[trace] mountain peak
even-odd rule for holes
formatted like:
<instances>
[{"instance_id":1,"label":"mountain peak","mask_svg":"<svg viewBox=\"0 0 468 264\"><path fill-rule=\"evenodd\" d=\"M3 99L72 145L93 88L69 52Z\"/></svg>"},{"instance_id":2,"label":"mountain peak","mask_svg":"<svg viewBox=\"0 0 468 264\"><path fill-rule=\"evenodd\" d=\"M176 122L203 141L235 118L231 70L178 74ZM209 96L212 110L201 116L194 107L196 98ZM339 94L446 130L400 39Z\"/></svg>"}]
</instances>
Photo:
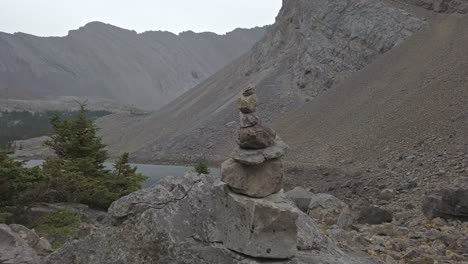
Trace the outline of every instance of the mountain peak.
<instances>
[{"instance_id":1,"label":"mountain peak","mask_svg":"<svg viewBox=\"0 0 468 264\"><path fill-rule=\"evenodd\" d=\"M75 30L70 30L68 35L79 32L94 32L111 31L132 32L136 34L136 31L122 28L111 24L98 21L92 21L79 28Z\"/></svg>"}]
</instances>

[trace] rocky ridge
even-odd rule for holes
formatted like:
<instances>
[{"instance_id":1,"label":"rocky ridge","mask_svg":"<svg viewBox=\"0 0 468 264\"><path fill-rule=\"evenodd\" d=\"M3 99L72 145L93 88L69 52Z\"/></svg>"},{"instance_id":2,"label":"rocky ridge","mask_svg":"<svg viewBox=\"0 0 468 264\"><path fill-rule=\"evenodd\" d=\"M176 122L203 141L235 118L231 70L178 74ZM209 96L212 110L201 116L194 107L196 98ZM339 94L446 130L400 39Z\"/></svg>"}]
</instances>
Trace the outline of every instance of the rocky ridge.
<instances>
[{"instance_id":1,"label":"rocky ridge","mask_svg":"<svg viewBox=\"0 0 468 264\"><path fill-rule=\"evenodd\" d=\"M168 32L154 31L141 33L98 22L92 22L78 29L70 31L66 37L38 37L22 33L8 34L0 32L0 97L18 99L41 99L46 96L66 96L97 97L115 100L120 103L134 105L153 110L159 108L187 90L193 87L247 51L264 35L266 28L238 29L223 35L205 32L206 33L183 32L178 35Z\"/></svg>"}]
</instances>

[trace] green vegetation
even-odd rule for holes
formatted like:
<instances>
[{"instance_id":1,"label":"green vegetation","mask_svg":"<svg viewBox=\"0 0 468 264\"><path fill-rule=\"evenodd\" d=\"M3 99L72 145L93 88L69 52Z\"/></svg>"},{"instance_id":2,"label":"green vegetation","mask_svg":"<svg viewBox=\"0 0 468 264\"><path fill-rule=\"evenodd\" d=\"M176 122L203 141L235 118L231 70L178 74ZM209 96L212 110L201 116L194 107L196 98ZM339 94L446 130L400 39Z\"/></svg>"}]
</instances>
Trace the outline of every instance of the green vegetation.
<instances>
[{"instance_id":1,"label":"green vegetation","mask_svg":"<svg viewBox=\"0 0 468 264\"><path fill-rule=\"evenodd\" d=\"M6 224L10 222L10 220L13 216L13 214L8 212L0 212L0 224Z\"/></svg>"},{"instance_id":2,"label":"green vegetation","mask_svg":"<svg viewBox=\"0 0 468 264\"><path fill-rule=\"evenodd\" d=\"M23 167L23 162L15 161L9 158L7 152L0 151L0 207L18 204L22 205L38 198L36 190L41 189L47 178L41 171L39 168L28 169Z\"/></svg>"},{"instance_id":3,"label":"green vegetation","mask_svg":"<svg viewBox=\"0 0 468 264\"><path fill-rule=\"evenodd\" d=\"M86 110L84 106L81 106L81 111L76 119L67 120L63 120L56 116L51 119L51 123L53 127L55 134L46 144L54 150L58 157L53 159L47 159L43 166L45 174L49 176L51 180L51 185L59 196L55 199L83 203L93 207L103 209L107 209L111 203L121 197L137 190L141 187L141 183L146 179L143 175L136 173L136 168L131 168L128 163L128 154L124 153L117 161L115 165L115 170L111 172L105 169L103 164L107 157L107 153L100 137L96 136L97 128L93 123L86 115Z\"/></svg>"},{"instance_id":4,"label":"green vegetation","mask_svg":"<svg viewBox=\"0 0 468 264\"><path fill-rule=\"evenodd\" d=\"M137 116L141 116L148 115L150 112L144 110L140 108L136 107L132 105L133 106L128 106L124 108L124 110L129 112L132 115Z\"/></svg>"},{"instance_id":5,"label":"green vegetation","mask_svg":"<svg viewBox=\"0 0 468 264\"><path fill-rule=\"evenodd\" d=\"M196 173L201 174L209 174L210 172L208 165L206 161L207 160L201 159L203 160L199 160L194 166L194 169Z\"/></svg>"},{"instance_id":6,"label":"green vegetation","mask_svg":"<svg viewBox=\"0 0 468 264\"><path fill-rule=\"evenodd\" d=\"M36 232L40 234L50 238L52 242L52 247L55 249L60 248L67 239L71 236L77 234L80 230L81 221L79 213L74 212L70 210L61 210L45 216L38 220L36 225L33 227Z\"/></svg>"},{"instance_id":7,"label":"green vegetation","mask_svg":"<svg viewBox=\"0 0 468 264\"><path fill-rule=\"evenodd\" d=\"M40 201L51 202L79 202L100 209L107 209L112 202L124 196L141 188L141 183L145 180L144 176L136 172L136 168L131 167L128 162L128 153L124 153L116 162L113 171L106 170L103 163L107 158L107 153L100 137L96 136L97 128L88 116L84 104L76 117L71 119L64 119L56 115L51 118L51 124L54 134L46 144L54 150L57 157L47 159L43 165L42 170L38 168L29 169L23 168L23 163L11 160L4 151L0 153L0 206L15 205L26 206L31 203Z\"/></svg>"},{"instance_id":8,"label":"green vegetation","mask_svg":"<svg viewBox=\"0 0 468 264\"><path fill-rule=\"evenodd\" d=\"M16 140L22 140L42 136L50 135L53 133L53 129L49 121L51 117L58 115L65 119L72 119L76 118L80 111L74 111L54 112L50 111L46 112L37 112L37 113L26 111L14 111L10 112L4 111L6 112L0 112L0 149L9 149L11 143ZM87 117L93 120L99 117L111 114L107 111L92 111L87 113Z\"/></svg>"},{"instance_id":9,"label":"green vegetation","mask_svg":"<svg viewBox=\"0 0 468 264\"><path fill-rule=\"evenodd\" d=\"M78 213L68 210L62 210L55 212L44 217L38 221L38 225L33 228L37 231L41 233L66 235L75 233L79 231L81 221Z\"/></svg>"}]
</instances>

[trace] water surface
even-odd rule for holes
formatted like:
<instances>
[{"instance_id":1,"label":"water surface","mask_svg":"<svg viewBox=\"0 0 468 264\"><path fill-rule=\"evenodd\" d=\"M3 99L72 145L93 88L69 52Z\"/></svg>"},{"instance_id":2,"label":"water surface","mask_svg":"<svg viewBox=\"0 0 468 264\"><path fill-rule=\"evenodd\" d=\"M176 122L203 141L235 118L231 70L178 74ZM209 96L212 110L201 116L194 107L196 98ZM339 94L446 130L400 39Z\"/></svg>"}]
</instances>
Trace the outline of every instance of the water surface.
<instances>
[{"instance_id":1,"label":"water surface","mask_svg":"<svg viewBox=\"0 0 468 264\"><path fill-rule=\"evenodd\" d=\"M193 171L192 167L183 166L161 165L134 164L131 165L137 167L137 172L142 173L149 178L143 183L143 188L147 188L153 186L160 180L168 176L182 176L189 171ZM26 162L26 167L30 167L41 166L44 161L42 160L31 160ZM210 172L215 175L220 175L220 170L216 168L210 168ZM107 169L111 170L113 167L113 163L104 163Z\"/></svg>"}]
</instances>

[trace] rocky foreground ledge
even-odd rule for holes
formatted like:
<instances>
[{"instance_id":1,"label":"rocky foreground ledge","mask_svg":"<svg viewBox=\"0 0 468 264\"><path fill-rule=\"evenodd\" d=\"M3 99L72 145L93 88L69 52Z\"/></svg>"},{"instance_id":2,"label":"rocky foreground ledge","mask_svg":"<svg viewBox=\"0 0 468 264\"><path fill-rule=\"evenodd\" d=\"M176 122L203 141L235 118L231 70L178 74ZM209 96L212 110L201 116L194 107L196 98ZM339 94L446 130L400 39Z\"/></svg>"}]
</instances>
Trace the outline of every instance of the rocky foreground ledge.
<instances>
[{"instance_id":1,"label":"rocky foreground ledge","mask_svg":"<svg viewBox=\"0 0 468 264\"><path fill-rule=\"evenodd\" d=\"M214 176L189 173L183 177L171 177L163 180L157 186L133 193L115 202L109 210L109 224L82 240L73 242L66 245L46 258L45 263L52 264L60 264L67 263L80 264L135 263L182 263L191 264L210 263L229 264L240 263L244 264L255 263L376 263L369 259L345 255L337 246L321 233L316 223L306 214L297 209L299 216L296 221L298 227L296 244L298 248L296 257L289 259L256 259L239 254L227 249L221 241L225 241L225 236L222 225L228 224L234 219L226 219L225 210L227 186ZM297 207L291 202L288 206ZM257 220L252 219L252 225Z\"/></svg>"}]
</instances>

